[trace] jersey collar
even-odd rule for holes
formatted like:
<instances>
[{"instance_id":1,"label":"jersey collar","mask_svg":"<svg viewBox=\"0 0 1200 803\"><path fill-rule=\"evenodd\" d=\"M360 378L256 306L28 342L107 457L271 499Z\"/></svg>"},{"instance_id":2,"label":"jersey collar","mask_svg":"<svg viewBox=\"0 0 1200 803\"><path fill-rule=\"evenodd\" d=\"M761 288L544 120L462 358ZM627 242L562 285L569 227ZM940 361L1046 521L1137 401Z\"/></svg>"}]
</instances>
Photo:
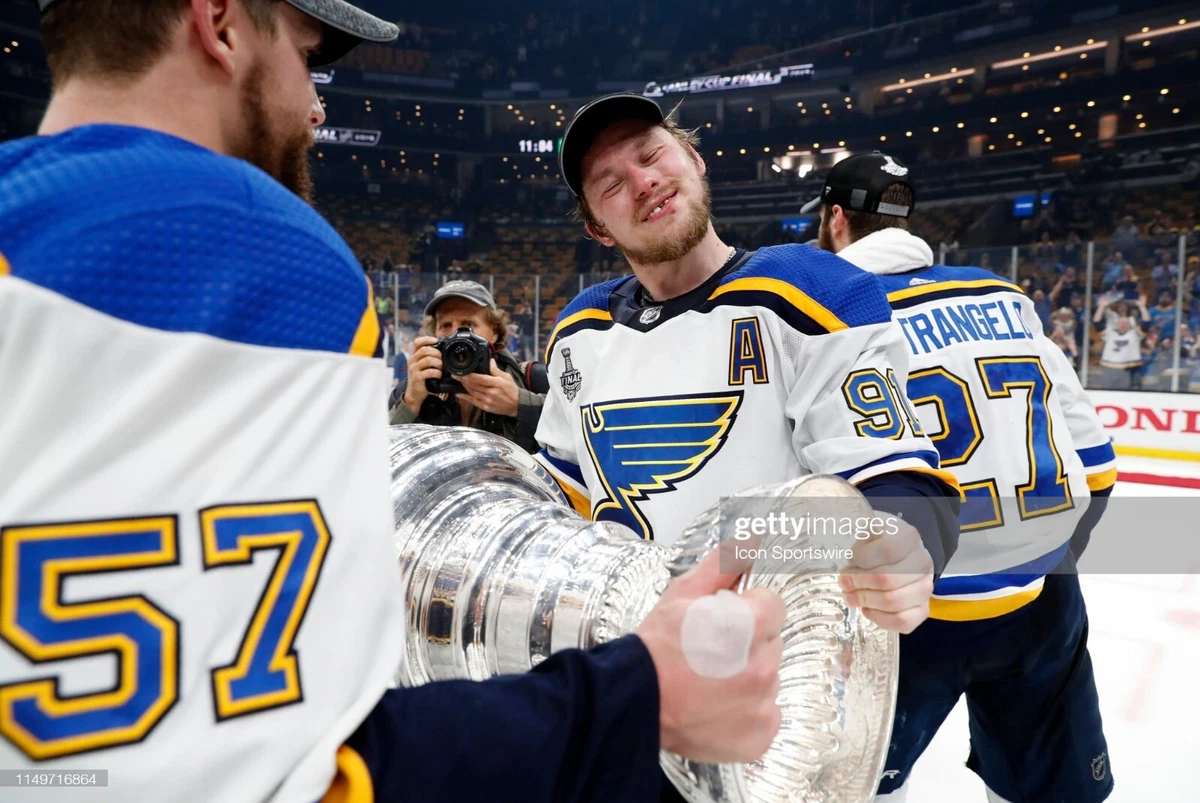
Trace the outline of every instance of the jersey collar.
<instances>
[{"instance_id":1,"label":"jersey collar","mask_svg":"<svg viewBox=\"0 0 1200 803\"><path fill-rule=\"evenodd\" d=\"M698 287L682 295L660 302L651 299L635 276L617 286L610 299L610 309L614 322L642 331L649 331L664 322L696 308L705 302L727 275L744 265L753 253L737 247L727 262L716 272Z\"/></svg>"}]
</instances>

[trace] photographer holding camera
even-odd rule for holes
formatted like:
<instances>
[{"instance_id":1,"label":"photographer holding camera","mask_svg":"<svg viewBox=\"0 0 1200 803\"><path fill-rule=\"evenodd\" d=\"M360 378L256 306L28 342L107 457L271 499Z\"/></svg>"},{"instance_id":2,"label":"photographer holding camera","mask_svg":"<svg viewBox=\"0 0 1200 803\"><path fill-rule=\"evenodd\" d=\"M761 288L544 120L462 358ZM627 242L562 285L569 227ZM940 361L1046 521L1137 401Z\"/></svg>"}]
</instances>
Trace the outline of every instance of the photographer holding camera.
<instances>
[{"instance_id":1,"label":"photographer holding camera","mask_svg":"<svg viewBox=\"0 0 1200 803\"><path fill-rule=\"evenodd\" d=\"M417 337L407 361L409 378L392 392L391 424L419 423L442 426L466 426L484 430L511 440L530 453L537 452L536 432L548 386L543 365L536 363L520 364L504 346L508 331L508 315L497 307L489 291L474 281L453 280L439 288L425 309L425 329L437 335Z\"/></svg>"}]
</instances>

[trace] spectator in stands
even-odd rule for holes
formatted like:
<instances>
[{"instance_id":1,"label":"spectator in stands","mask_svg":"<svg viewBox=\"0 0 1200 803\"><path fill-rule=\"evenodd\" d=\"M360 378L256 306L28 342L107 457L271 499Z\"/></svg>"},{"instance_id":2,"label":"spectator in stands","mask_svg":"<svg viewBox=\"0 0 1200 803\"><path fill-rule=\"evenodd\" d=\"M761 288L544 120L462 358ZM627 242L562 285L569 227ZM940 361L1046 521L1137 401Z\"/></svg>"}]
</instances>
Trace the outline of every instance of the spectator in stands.
<instances>
[{"instance_id":1,"label":"spectator in stands","mask_svg":"<svg viewBox=\"0 0 1200 803\"><path fill-rule=\"evenodd\" d=\"M1032 294L1035 310L1039 319L1042 323L1044 329L1050 329L1050 316L1052 305L1045 292L1037 288Z\"/></svg>"},{"instance_id":2,"label":"spectator in stands","mask_svg":"<svg viewBox=\"0 0 1200 803\"><path fill-rule=\"evenodd\" d=\"M1125 261L1122 252L1118 250L1113 250L1105 263L1103 276L1101 286L1103 290L1107 291L1116 286L1117 282L1121 279L1125 265Z\"/></svg>"},{"instance_id":3,"label":"spectator in stands","mask_svg":"<svg viewBox=\"0 0 1200 803\"><path fill-rule=\"evenodd\" d=\"M1071 231L1068 235L1066 241L1062 247L1061 252L1062 263L1069 267L1076 268L1082 266L1083 244L1079 234L1075 231Z\"/></svg>"},{"instance_id":4,"label":"spectator in stands","mask_svg":"<svg viewBox=\"0 0 1200 803\"><path fill-rule=\"evenodd\" d=\"M1157 329L1161 337L1172 337L1174 333L1176 313L1175 308L1175 297L1168 289L1159 293L1156 306L1150 310L1151 325Z\"/></svg>"},{"instance_id":5,"label":"spectator in stands","mask_svg":"<svg viewBox=\"0 0 1200 803\"><path fill-rule=\"evenodd\" d=\"M1138 298L1140 293L1140 281L1132 265L1127 263L1123 266L1123 272L1121 277L1115 284L1114 289L1119 296L1127 300L1134 300Z\"/></svg>"},{"instance_id":6,"label":"spectator in stands","mask_svg":"<svg viewBox=\"0 0 1200 803\"><path fill-rule=\"evenodd\" d=\"M535 436L547 390L545 375L538 364L520 364L506 347L509 319L507 313L499 309L488 290L476 282L455 280L440 287L425 309L425 331L436 335L416 337L407 360L408 380L392 392L391 424L423 423L438 426L465 426L484 430L507 438L532 454L539 449ZM439 338L449 337L464 325L491 344L492 357L489 375L475 374L456 377L468 392L457 394L430 394L426 380L443 378L442 354L436 347Z\"/></svg>"},{"instance_id":7,"label":"spectator in stands","mask_svg":"<svg viewBox=\"0 0 1200 803\"><path fill-rule=\"evenodd\" d=\"M1158 251L1160 261L1153 268L1150 274L1155 293L1172 290L1174 283L1173 279L1178 276L1178 266L1173 260L1172 249L1164 248Z\"/></svg>"},{"instance_id":8,"label":"spectator in stands","mask_svg":"<svg viewBox=\"0 0 1200 803\"><path fill-rule=\"evenodd\" d=\"M534 336L535 319L529 306L522 301L514 307L513 321L516 326L521 352L525 355L524 359L536 359L534 344Z\"/></svg>"},{"instance_id":9,"label":"spectator in stands","mask_svg":"<svg viewBox=\"0 0 1200 803\"><path fill-rule=\"evenodd\" d=\"M1071 311L1066 308L1067 317L1066 321L1070 325L1069 330L1061 323L1056 321L1051 331L1050 338L1063 352L1073 367L1077 367L1079 351L1074 336L1074 323Z\"/></svg>"},{"instance_id":10,"label":"spectator in stands","mask_svg":"<svg viewBox=\"0 0 1200 803\"><path fill-rule=\"evenodd\" d=\"M1093 317L1093 322L1101 332L1103 347L1101 358L1102 373L1101 388L1110 390L1131 389L1138 383L1143 363L1142 345L1143 333L1141 327L1149 324L1150 318L1145 306L1145 297L1141 296L1137 305L1140 315L1136 323L1130 316L1119 316L1114 327L1107 324L1108 299L1102 299Z\"/></svg>"},{"instance_id":11,"label":"spectator in stands","mask_svg":"<svg viewBox=\"0 0 1200 803\"><path fill-rule=\"evenodd\" d=\"M1084 292L1083 283L1078 279L1076 270L1072 268L1066 268L1050 292L1051 303L1057 307L1068 306L1072 294Z\"/></svg>"},{"instance_id":12,"label":"spectator in stands","mask_svg":"<svg viewBox=\"0 0 1200 803\"><path fill-rule=\"evenodd\" d=\"M1134 255L1139 250L1141 235L1131 215L1126 215L1123 219L1121 225L1114 230L1112 240L1115 248L1127 255Z\"/></svg>"}]
</instances>

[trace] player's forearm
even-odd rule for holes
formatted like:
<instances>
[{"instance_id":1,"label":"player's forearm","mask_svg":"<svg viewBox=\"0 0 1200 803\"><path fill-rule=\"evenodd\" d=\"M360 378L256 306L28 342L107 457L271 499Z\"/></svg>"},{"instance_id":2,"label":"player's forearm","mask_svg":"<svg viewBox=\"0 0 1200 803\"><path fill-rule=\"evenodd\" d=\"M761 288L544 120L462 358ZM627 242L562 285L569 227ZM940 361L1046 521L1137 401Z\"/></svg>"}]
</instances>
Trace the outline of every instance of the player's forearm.
<instances>
[{"instance_id":1,"label":"player's forearm","mask_svg":"<svg viewBox=\"0 0 1200 803\"><path fill-rule=\"evenodd\" d=\"M529 673L479 682L454 681L388 692L374 712L349 742L371 766L386 767L384 777L376 779L375 799L429 803L471 800L538 802L591 800L658 801L662 783L658 767L660 705L656 671L647 651L638 637L630 636L588 652L574 650L557 653Z\"/></svg>"},{"instance_id":2,"label":"player's forearm","mask_svg":"<svg viewBox=\"0 0 1200 803\"><path fill-rule=\"evenodd\" d=\"M948 562L957 550L959 535L958 516L961 498L951 495L948 487L929 474L916 472L899 471L873 477L856 486L876 509L897 515L917 530L934 563L934 580L939 579Z\"/></svg>"}]
</instances>

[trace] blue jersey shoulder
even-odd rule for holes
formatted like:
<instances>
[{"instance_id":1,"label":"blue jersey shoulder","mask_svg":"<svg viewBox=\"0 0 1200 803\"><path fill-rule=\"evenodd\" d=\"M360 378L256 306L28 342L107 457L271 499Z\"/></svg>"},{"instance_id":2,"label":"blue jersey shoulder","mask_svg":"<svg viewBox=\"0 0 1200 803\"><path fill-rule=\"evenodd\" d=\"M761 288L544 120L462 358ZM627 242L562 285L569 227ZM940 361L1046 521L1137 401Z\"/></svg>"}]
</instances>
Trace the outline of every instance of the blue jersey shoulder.
<instances>
[{"instance_id":1,"label":"blue jersey shoulder","mask_svg":"<svg viewBox=\"0 0 1200 803\"><path fill-rule=\"evenodd\" d=\"M347 245L316 211L256 167L159 132L123 126L86 126L53 136L29 138L0 146L0 245L14 275L104 313L140 325L168 331L205 333L231 341L276 347L348 352L370 307L369 283Z\"/></svg>"},{"instance_id":2,"label":"blue jersey shoulder","mask_svg":"<svg viewBox=\"0 0 1200 803\"><path fill-rule=\"evenodd\" d=\"M724 278L717 293L729 292L734 289L781 294L794 303L800 297L807 314L824 330L886 323L892 316L884 291L876 277L831 253L805 244L786 244L759 249L740 267Z\"/></svg>"},{"instance_id":3,"label":"blue jersey shoulder","mask_svg":"<svg viewBox=\"0 0 1200 803\"><path fill-rule=\"evenodd\" d=\"M556 327L563 322L579 313L591 311L608 314L610 310L610 299L613 291L623 283L633 279L628 276L623 276L586 288L565 306L555 322Z\"/></svg>"},{"instance_id":4,"label":"blue jersey shoulder","mask_svg":"<svg viewBox=\"0 0 1200 803\"><path fill-rule=\"evenodd\" d=\"M987 269L969 266L954 266L936 265L898 274L885 274L877 276L888 294L911 287L917 287L954 282L991 282L1012 285L1007 277L998 275Z\"/></svg>"}]
</instances>

